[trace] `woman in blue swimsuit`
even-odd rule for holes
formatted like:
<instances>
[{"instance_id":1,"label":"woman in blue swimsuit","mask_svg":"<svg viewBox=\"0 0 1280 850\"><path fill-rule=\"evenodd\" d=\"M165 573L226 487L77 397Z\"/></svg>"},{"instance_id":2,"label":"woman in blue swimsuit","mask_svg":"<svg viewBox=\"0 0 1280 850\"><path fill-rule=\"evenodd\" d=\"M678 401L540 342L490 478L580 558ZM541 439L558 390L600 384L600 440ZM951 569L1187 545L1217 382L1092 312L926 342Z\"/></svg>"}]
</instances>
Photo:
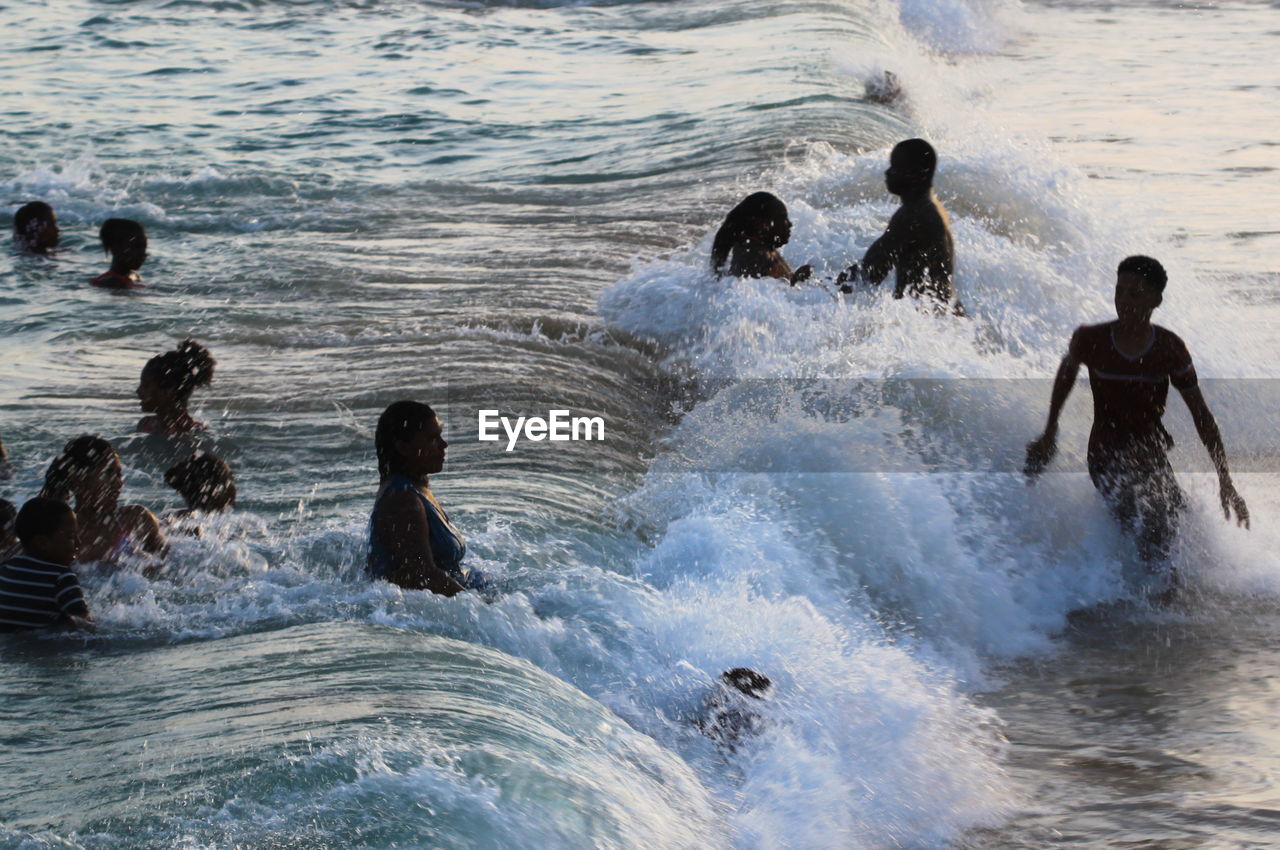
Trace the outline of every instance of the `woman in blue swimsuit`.
<instances>
[{"instance_id":1,"label":"woman in blue swimsuit","mask_svg":"<svg viewBox=\"0 0 1280 850\"><path fill-rule=\"evenodd\" d=\"M467 550L462 535L450 521L429 488L429 476L442 470L448 443L443 439L441 422L429 406L415 401L399 401L389 406L379 418L375 439L381 483L370 520L370 551L366 569L372 578L386 580L408 589L424 589L447 596L481 585L482 580L461 564Z\"/></svg>"}]
</instances>

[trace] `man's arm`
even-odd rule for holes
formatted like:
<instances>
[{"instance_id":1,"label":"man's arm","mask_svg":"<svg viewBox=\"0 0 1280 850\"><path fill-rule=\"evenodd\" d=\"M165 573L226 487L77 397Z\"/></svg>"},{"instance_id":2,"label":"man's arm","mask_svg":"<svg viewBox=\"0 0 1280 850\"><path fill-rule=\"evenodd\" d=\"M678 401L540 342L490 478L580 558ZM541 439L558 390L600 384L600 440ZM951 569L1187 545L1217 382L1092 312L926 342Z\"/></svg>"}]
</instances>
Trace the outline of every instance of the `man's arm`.
<instances>
[{"instance_id":1,"label":"man's arm","mask_svg":"<svg viewBox=\"0 0 1280 850\"><path fill-rule=\"evenodd\" d=\"M862 260L860 266L863 279L870 284L877 285L882 282L896 263L897 253L897 241L893 233L891 223L890 228L869 247Z\"/></svg>"},{"instance_id":2,"label":"man's arm","mask_svg":"<svg viewBox=\"0 0 1280 850\"><path fill-rule=\"evenodd\" d=\"M1249 528L1249 515L1246 503L1236 490L1231 479L1224 446L1216 420L1209 408L1198 385L1181 390L1181 394L1190 412L1198 434L1209 454L1219 477L1220 501L1226 520L1230 520L1232 511L1236 514L1237 524Z\"/></svg>"},{"instance_id":3,"label":"man's arm","mask_svg":"<svg viewBox=\"0 0 1280 850\"><path fill-rule=\"evenodd\" d=\"M1059 415L1075 384L1081 363L1077 350L1077 336L1073 335L1072 341L1058 369L1053 386L1048 417L1045 428L1041 436L1027 445L1024 472L1029 478L1033 478L1045 469L1056 453L1056 440Z\"/></svg>"}]
</instances>

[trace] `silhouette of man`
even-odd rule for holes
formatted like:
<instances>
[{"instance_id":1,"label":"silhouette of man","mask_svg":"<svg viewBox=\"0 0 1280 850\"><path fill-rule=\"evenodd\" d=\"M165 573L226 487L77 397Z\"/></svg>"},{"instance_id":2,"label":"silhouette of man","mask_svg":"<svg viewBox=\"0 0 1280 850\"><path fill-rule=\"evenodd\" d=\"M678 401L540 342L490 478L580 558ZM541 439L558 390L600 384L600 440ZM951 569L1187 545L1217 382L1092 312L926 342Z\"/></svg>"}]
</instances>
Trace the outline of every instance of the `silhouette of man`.
<instances>
[{"instance_id":1,"label":"silhouette of man","mask_svg":"<svg viewBox=\"0 0 1280 850\"><path fill-rule=\"evenodd\" d=\"M921 139L911 139L899 143L893 148L885 175L886 189L901 199L901 205L891 218L884 233L870 246L860 264L862 280L877 285L887 276L890 269L896 268L895 298L929 296L942 305L949 305L956 299L953 285L954 249L948 216L933 192L933 180L938 157L932 145ZM853 291L848 283L858 276L859 265L853 265L837 281L845 292ZM954 312L963 316L963 310L957 302Z\"/></svg>"}]
</instances>

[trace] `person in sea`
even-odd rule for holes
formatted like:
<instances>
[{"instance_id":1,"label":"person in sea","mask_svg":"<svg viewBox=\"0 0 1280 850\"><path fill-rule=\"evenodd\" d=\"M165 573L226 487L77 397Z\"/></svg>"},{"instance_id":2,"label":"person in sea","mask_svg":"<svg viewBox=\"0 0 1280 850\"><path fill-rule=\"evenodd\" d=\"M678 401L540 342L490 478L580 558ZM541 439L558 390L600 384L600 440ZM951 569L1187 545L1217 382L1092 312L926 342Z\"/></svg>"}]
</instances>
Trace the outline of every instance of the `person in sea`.
<instances>
[{"instance_id":1,"label":"person in sea","mask_svg":"<svg viewBox=\"0 0 1280 850\"><path fill-rule=\"evenodd\" d=\"M233 473L229 465L216 455L206 452L195 452L185 459L166 470L164 477L165 483L181 494L188 508L169 514L176 517L187 516L194 512L220 513L232 510L235 506L237 494Z\"/></svg>"},{"instance_id":2,"label":"person in sea","mask_svg":"<svg viewBox=\"0 0 1280 850\"><path fill-rule=\"evenodd\" d=\"M703 733L730 752L734 751L749 738L757 736L763 731L765 723L756 706L770 696L773 684L769 677L750 668L738 667L723 672L713 691L708 696L696 724Z\"/></svg>"},{"instance_id":3,"label":"person in sea","mask_svg":"<svg viewBox=\"0 0 1280 850\"><path fill-rule=\"evenodd\" d=\"M144 506L135 504L121 505L119 501L123 485L123 466L115 449L103 438L93 435L84 435L68 442L62 453L54 459L47 471L41 496L68 502L74 497L79 523L81 545L78 558L79 563L99 562L114 563L131 556L163 554L167 543L156 516Z\"/></svg>"},{"instance_id":4,"label":"person in sea","mask_svg":"<svg viewBox=\"0 0 1280 850\"><path fill-rule=\"evenodd\" d=\"M1075 329L1054 381L1047 423L1041 436L1027 445L1025 472L1032 479L1045 469L1055 454L1059 415L1083 363L1088 369L1095 413L1087 453L1090 478L1123 528L1135 536L1140 557L1150 565L1168 558L1175 542L1179 517L1187 504L1166 455L1173 441L1161 423L1170 383L1179 390L1217 472L1221 507L1228 521L1234 512L1238 524L1248 528L1250 516L1245 502L1233 485L1219 428L1201 392L1192 359L1185 343L1174 333L1151 322L1152 313L1162 302L1168 276L1159 261L1145 256L1128 256L1118 266L1114 297L1117 320ZM1175 587L1177 576L1169 571L1168 577Z\"/></svg>"},{"instance_id":5,"label":"person in sea","mask_svg":"<svg viewBox=\"0 0 1280 850\"><path fill-rule=\"evenodd\" d=\"M207 426L190 416L188 410L189 400L195 389L209 385L213 378L216 361L206 347L191 339L186 339L174 350L152 357L144 366L137 391L141 409L146 415L138 423L136 429L139 433L177 436L205 431Z\"/></svg>"},{"instance_id":6,"label":"person in sea","mask_svg":"<svg viewBox=\"0 0 1280 850\"><path fill-rule=\"evenodd\" d=\"M877 104L889 106L894 105L902 98L904 92L900 81L894 72L885 69L882 74L866 79L864 86L864 94L867 100Z\"/></svg>"},{"instance_id":7,"label":"person in sea","mask_svg":"<svg viewBox=\"0 0 1280 850\"><path fill-rule=\"evenodd\" d=\"M8 452L3 443L3 439L0 439L0 480L7 480L11 475L11 464Z\"/></svg>"},{"instance_id":8,"label":"person in sea","mask_svg":"<svg viewBox=\"0 0 1280 850\"><path fill-rule=\"evenodd\" d=\"M49 204L39 201L33 201L25 204L16 211L13 221L13 236L15 248L24 253L47 255L53 251L59 243L60 233L55 212Z\"/></svg>"},{"instance_id":9,"label":"person in sea","mask_svg":"<svg viewBox=\"0 0 1280 850\"><path fill-rule=\"evenodd\" d=\"M140 288L144 285L138 272L147 257L147 239L145 231L140 223L129 219L109 218L102 224L100 231L100 238L104 251L111 255L111 265L108 271L92 279L91 285L103 288L122 290Z\"/></svg>"},{"instance_id":10,"label":"person in sea","mask_svg":"<svg viewBox=\"0 0 1280 850\"><path fill-rule=\"evenodd\" d=\"M19 632L51 627L92 628L93 621L77 576L71 567L77 557L78 535L76 514L66 503L55 499L37 497L25 503L17 515L16 526L22 549L21 553L6 560L0 567L0 632Z\"/></svg>"},{"instance_id":11,"label":"person in sea","mask_svg":"<svg viewBox=\"0 0 1280 850\"><path fill-rule=\"evenodd\" d=\"M711 266L717 276L746 277L756 278L769 277L785 280L793 285L808 279L812 272L811 266L805 265L793 271L779 250L790 238L792 226L785 204L773 194L766 192L756 192L746 197L730 211L714 237L711 254Z\"/></svg>"},{"instance_id":12,"label":"person in sea","mask_svg":"<svg viewBox=\"0 0 1280 850\"><path fill-rule=\"evenodd\" d=\"M5 499L0 499L0 561L4 561L18 552L20 548L20 542L16 535L16 521L17 509L12 503Z\"/></svg>"},{"instance_id":13,"label":"person in sea","mask_svg":"<svg viewBox=\"0 0 1280 850\"><path fill-rule=\"evenodd\" d=\"M375 437L380 483L370 521L370 549L366 569L371 578L389 581L407 589L425 589L448 597L468 589L482 589L487 585L482 575L462 565L466 552L465 541L430 489L430 476L442 470L448 443L443 437L441 421L428 405L408 399L390 404L379 417Z\"/></svg>"},{"instance_id":14,"label":"person in sea","mask_svg":"<svg viewBox=\"0 0 1280 850\"><path fill-rule=\"evenodd\" d=\"M870 285L879 285L893 268L897 270L894 297L932 298L940 305L950 305L956 315L964 315L964 310L957 301L953 284L954 262L954 246L948 215L932 190L938 155L932 145L923 139L910 139L899 143L893 148L885 175L886 189L901 199L901 205L891 218L884 233L867 250L860 264L852 265L836 279L842 292L853 292L853 282L859 279Z\"/></svg>"}]
</instances>

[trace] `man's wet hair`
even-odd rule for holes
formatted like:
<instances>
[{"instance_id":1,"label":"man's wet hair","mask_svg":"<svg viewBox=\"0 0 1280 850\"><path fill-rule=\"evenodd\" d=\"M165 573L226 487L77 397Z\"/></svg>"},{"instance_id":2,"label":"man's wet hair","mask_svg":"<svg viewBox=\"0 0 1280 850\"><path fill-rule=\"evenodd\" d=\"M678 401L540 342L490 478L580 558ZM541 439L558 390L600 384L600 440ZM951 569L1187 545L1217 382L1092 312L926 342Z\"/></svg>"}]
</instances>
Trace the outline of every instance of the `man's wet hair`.
<instances>
[{"instance_id":1,"label":"man's wet hair","mask_svg":"<svg viewBox=\"0 0 1280 850\"><path fill-rule=\"evenodd\" d=\"M937 164L937 153L933 146L924 139L912 138L898 143L892 150L890 156L890 163L892 167L901 171L905 174L925 172L930 182L934 175Z\"/></svg>"},{"instance_id":2,"label":"man's wet hair","mask_svg":"<svg viewBox=\"0 0 1280 850\"><path fill-rule=\"evenodd\" d=\"M746 695L758 699L762 699L772 686L772 682L767 676L749 668L738 667L728 670L721 674L721 678L725 683Z\"/></svg>"},{"instance_id":3,"label":"man's wet hair","mask_svg":"<svg viewBox=\"0 0 1280 850\"><path fill-rule=\"evenodd\" d=\"M16 535L24 545L28 545L37 537L47 537L57 532L67 516L72 515L72 508L65 502L57 499L45 497L36 497L26 502L18 513L15 522Z\"/></svg>"},{"instance_id":4,"label":"man's wet hair","mask_svg":"<svg viewBox=\"0 0 1280 850\"><path fill-rule=\"evenodd\" d=\"M133 220L120 218L109 218L101 226L99 235L104 251L113 253L117 247L121 247L140 239L145 240L146 236L143 226L138 222Z\"/></svg>"},{"instance_id":5,"label":"man's wet hair","mask_svg":"<svg viewBox=\"0 0 1280 850\"><path fill-rule=\"evenodd\" d=\"M1125 258L1118 265L1117 274L1133 274L1143 278L1150 287L1159 293L1163 293L1167 284L1167 274L1161 263L1151 257L1143 255L1134 255Z\"/></svg>"}]
</instances>

